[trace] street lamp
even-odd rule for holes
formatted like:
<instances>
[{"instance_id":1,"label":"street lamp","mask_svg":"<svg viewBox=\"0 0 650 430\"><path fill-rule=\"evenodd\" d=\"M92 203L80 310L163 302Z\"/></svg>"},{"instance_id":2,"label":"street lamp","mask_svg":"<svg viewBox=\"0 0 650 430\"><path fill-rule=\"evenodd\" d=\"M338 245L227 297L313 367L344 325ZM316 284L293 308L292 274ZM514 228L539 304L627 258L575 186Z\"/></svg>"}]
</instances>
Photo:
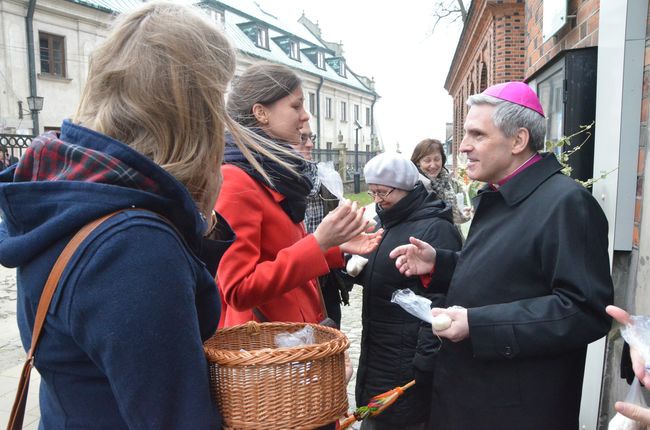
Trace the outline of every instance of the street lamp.
<instances>
[{"instance_id":1,"label":"street lamp","mask_svg":"<svg viewBox=\"0 0 650 430\"><path fill-rule=\"evenodd\" d=\"M41 111L43 107L44 97L38 96L31 96L27 97L28 106L29 110L33 112L37 112Z\"/></svg>"},{"instance_id":2,"label":"street lamp","mask_svg":"<svg viewBox=\"0 0 650 430\"><path fill-rule=\"evenodd\" d=\"M39 133L38 114L43 108L44 97L38 96L28 96L27 99L28 107L32 117L33 125L33 134L36 135ZM23 119L23 102L18 100L18 111L19 119Z\"/></svg>"},{"instance_id":3,"label":"street lamp","mask_svg":"<svg viewBox=\"0 0 650 430\"><path fill-rule=\"evenodd\" d=\"M359 131L362 127L358 120L354 120L355 132L355 161L354 184L354 193L356 194L360 193L360 177L359 166L358 135Z\"/></svg>"}]
</instances>

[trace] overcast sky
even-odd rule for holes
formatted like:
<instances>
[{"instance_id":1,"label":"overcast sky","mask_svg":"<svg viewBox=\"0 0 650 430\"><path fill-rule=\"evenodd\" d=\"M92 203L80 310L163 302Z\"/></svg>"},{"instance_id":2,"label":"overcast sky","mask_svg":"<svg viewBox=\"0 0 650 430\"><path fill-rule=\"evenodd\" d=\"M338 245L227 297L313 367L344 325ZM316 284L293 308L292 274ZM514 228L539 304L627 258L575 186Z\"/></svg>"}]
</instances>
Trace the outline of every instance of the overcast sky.
<instances>
[{"instance_id":1,"label":"overcast sky","mask_svg":"<svg viewBox=\"0 0 650 430\"><path fill-rule=\"evenodd\" d=\"M381 2L374 0L258 0L259 4L267 11L286 21L296 21L304 11L308 19L319 23L324 40L335 42L342 41L347 64L355 73L375 78L377 91L382 97L376 105L376 124L387 150L394 150L397 142L403 153L410 156L414 146L421 140L428 137L445 139L445 122L452 122L452 99L443 87L461 29L461 24L440 23L432 35L434 0L410 0L402 2Z\"/></svg>"}]
</instances>

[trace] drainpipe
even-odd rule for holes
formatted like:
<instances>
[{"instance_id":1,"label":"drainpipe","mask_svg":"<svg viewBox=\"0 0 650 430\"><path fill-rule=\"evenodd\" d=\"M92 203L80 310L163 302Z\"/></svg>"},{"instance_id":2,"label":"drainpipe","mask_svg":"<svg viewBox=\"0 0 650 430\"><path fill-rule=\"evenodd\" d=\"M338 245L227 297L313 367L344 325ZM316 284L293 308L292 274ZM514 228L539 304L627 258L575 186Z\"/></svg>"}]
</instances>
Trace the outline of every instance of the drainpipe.
<instances>
[{"instance_id":1,"label":"drainpipe","mask_svg":"<svg viewBox=\"0 0 650 430\"><path fill-rule=\"evenodd\" d=\"M317 137L317 149L320 150L321 146L321 113L320 92L322 87L324 83L324 78L321 76L319 76L320 82L317 88L316 95L316 105L317 133L316 131Z\"/></svg>"},{"instance_id":2,"label":"drainpipe","mask_svg":"<svg viewBox=\"0 0 650 430\"><path fill-rule=\"evenodd\" d=\"M35 63L33 25L33 19L36 2L36 0L29 0L28 9L27 14L25 18L26 22L27 49L28 59L29 79L30 91L30 96L35 97L37 94ZM31 113L33 125L33 135L38 135L39 131L38 112L33 110Z\"/></svg>"},{"instance_id":3,"label":"drainpipe","mask_svg":"<svg viewBox=\"0 0 650 430\"><path fill-rule=\"evenodd\" d=\"M371 127L371 146L374 146L375 142L375 137L374 116L374 106L377 100L377 95L375 92L373 95L373 100L371 104L371 119L370 123ZM371 147L371 151L374 151L376 148Z\"/></svg>"}]
</instances>

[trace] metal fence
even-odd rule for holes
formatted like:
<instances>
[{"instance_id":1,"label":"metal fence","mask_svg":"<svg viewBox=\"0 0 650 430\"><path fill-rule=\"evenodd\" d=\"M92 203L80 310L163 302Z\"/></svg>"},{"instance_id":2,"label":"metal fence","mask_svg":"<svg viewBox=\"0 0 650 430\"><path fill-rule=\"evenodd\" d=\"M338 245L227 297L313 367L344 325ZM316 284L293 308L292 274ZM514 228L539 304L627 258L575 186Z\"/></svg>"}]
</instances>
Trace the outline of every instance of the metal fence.
<instances>
[{"instance_id":1,"label":"metal fence","mask_svg":"<svg viewBox=\"0 0 650 430\"><path fill-rule=\"evenodd\" d=\"M314 148L312 153L313 159L317 162L325 161L323 162L331 161L335 170L342 174L343 181L352 181L354 177L355 167L355 151L345 151L337 149L322 149ZM371 151L368 148L364 151L358 151L358 158L359 170L363 178L363 169L367 161L376 155L376 153Z\"/></svg>"},{"instance_id":2,"label":"metal fence","mask_svg":"<svg viewBox=\"0 0 650 430\"><path fill-rule=\"evenodd\" d=\"M32 142L33 136L12 134L0 134L0 164L4 167L15 163L22 155Z\"/></svg>"},{"instance_id":3,"label":"metal fence","mask_svg":"<svg viewBox=\"0 0 650 430\"><path fill-rule=\"evenodd\" d=\"M314 148L312 152L312 156L315 162L325 162L332 161L335 171L340 171L340 151L335 149L320 149Z\"/></svg>"},{"instance_id":4,"label":"metal fence","mask_svg":"<svg viewBox=\"0 0 650 430\"><path fill-rule=\"evenodd\" d=\"M355 167L355 151L346 151L346 157L345 176L344 180L348 181L352 181L354 179ZM377 154L370 151L358 151L358 163L359 173L363 179L363 170L366 163Z\"/></svg>"}]
</instances>

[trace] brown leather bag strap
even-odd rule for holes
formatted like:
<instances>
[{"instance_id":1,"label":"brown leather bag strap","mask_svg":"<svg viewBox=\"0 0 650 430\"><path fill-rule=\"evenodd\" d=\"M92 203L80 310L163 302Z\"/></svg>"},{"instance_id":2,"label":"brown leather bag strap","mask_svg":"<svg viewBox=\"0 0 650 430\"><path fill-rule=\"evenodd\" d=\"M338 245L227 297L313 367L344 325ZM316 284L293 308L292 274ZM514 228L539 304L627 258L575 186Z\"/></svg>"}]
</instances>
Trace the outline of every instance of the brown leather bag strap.
<instances>
[{"instance_id":1,"label":"brown leather bag strap","mask_svg":"<svg viewBox=\"0 0 650 430\"><path fill-rule=\"evenodd\" d=\"M48 277L38 304L31 344L21 375L17 392L7 428L7 430L18 430L22 428L29 386L30 375L34 362L34 355L47 314L54 294L57 288L59 280L68 262L79 246L93 231L105 221L126 209L123 209L118 211L108 214L87 224L80 230L73 237L63 250L56 261Z\"/></svg>"}]
</instances>

